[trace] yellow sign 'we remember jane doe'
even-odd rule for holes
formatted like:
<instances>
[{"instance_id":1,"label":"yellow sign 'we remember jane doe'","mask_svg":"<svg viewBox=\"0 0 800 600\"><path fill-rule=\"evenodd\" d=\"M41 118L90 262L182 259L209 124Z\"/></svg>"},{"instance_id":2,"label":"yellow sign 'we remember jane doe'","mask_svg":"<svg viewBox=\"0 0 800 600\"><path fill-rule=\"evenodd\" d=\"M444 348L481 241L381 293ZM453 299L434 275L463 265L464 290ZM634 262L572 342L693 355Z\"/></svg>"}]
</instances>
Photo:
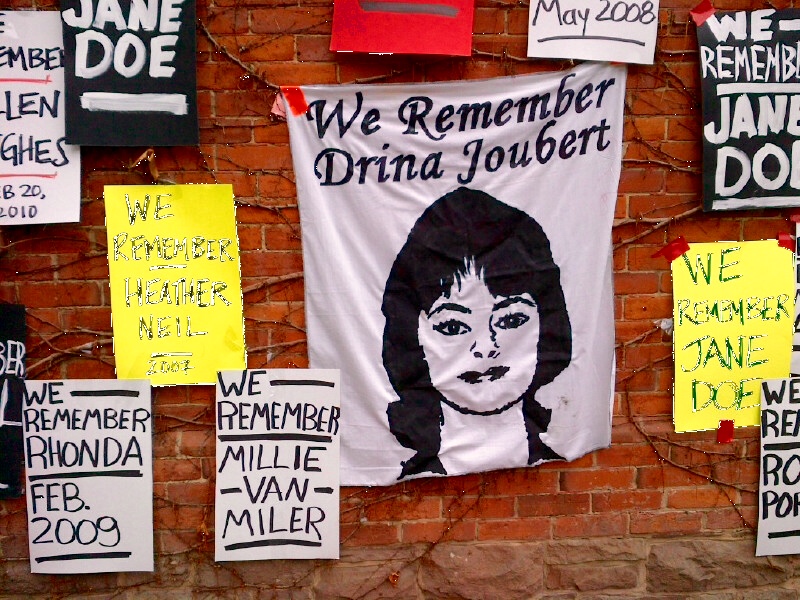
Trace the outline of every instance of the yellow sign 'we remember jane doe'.
<instances>
[{"instance_id":1,"label":"yellow sign 'we remember jane doe'","mask_svg":"<svg viewBox=\"0 0 800 600\"><path fill-rule=\"evenodd\" d=\"M720 420L733 420L737 427L760 424L760 380L786 377L789 373L792 348L795 291L793 253L772 240L743 242L694 243L687 252L672 262L673 287L675 380L674 385L674 423L677 432L717 429Z\"/></svg>"},{"instance_id":2,"label":"yellow sign 'we remember jane doe'","mask_svg":"<svg viewBox=\"0 0 800 600\"><path fill-rule=\"evenodd\" d=\"M108 241L113 332L117 376L121 379L150 379L153 385L215 383L217 371L246 368L240 265L232 188L228 185L183 185L149 186L106 186L104 192Z\"/></svg>"}]
</instances>

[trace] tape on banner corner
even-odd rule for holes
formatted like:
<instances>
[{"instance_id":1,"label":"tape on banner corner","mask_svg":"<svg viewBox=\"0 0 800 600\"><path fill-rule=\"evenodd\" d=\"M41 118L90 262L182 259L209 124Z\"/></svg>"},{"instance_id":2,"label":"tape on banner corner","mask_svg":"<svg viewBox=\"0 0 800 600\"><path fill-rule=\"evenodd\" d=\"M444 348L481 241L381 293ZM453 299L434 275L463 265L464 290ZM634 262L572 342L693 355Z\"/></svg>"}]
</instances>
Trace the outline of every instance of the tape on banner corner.
<instances>
[{"instance_id":1,"label":"tape on banner corner","mask_svg":"<svg viewBox=\"0 0 800 600\"><path fill-rule=\"evenodd\" d=\"M281 92L286 103L294 116L299 116L305 113L309 107L302 90L300 87L292 86L281 86Z\"/></svg>"},{"instance_id":2,"label":"tape on banner corner","mask_svg":"<svg viewBox=\"0 0 800 600\"><path fill-rule=\"evenodd\" d=\"M788 233L784 232L779 232L777 238L777 242L780 247L785 248L793 252L795 251L795 241L793 237Z\"/></svg>"},{"instance_id":3,"label":"tape on banner corner","mask_svg":"<svg viewBox=\"0 0 800 600\"><path fill-rule=\"evenodd\" d=\"M670 263L690 250L690 246L682 236L680 236L666 245L651 257L655 258L663 255Z\"/></svg>"},{"instance_id":4,"label":"tape on banner corner","mask_svg":"<svg viewBox=\"0 0 800 600\"><path fill-rule=\"evenodd\" d=\"M286 120L286 105L284 101L281 93L277 93L275 97L270 114L270 115L280 119Z\"/></svg>"},{"instance_id":5,"label":"tape on banner corner","mask_svg":"<svg viewBox=\"0 0 800 600\"><path fill-rule=\"evenodd\" d=\"M715 9L709 0L702 0L695 8L690 11L690 15L698 27L703 25L707 19L715 13Z\"/></svg>"},{"instance_id":6,"label":"tape on banner corner","mask_svg":"<svg viewBox=\"0 0 800 600\"><path fill-rule=\"evenodd\" d=\"M734 437L734 420L720 420L718 429L717 430L717 443L729 443L733 441Z\"/></svg>"}]
</instances>

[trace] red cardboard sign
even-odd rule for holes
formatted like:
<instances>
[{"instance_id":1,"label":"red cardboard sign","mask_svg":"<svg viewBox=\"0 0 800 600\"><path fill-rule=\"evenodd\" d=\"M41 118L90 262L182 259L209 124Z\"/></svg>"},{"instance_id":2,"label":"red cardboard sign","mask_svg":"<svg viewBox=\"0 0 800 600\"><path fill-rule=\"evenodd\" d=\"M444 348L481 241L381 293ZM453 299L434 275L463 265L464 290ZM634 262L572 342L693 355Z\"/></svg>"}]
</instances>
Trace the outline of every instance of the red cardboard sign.
<instances>
[{"instance_id":1,"label":"red cardboard sign","mask_svg":"<svg viewBox=\"0 0 800 600\"><path fill-rule=\"evenodd\" d=\"M467 56L471 55L474 5L473 0L335 0L331 50L377 53L436 54Z\"/></svg>"}]
</instances>

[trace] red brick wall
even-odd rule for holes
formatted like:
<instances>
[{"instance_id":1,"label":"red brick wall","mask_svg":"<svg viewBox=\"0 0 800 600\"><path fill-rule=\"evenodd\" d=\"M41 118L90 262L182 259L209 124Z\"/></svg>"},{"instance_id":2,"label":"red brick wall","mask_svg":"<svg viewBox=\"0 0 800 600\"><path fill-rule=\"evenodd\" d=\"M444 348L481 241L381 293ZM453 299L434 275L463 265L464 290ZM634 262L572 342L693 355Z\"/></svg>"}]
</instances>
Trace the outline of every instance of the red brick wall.
<instances>
[{"instance_id":1,"label":"red brick wall","mask_svg":"<svg viewBox=\"0 0 800 600\"><path fill-rule=\"evenodd\" d=\"M696 0L664 0L661 6L655 65L630 67L625 122L625 152L614 226L618 372L612 447L571 462L460 477L411 481L386 488L341 490L343 560L215 565L213 561L213 387L155 388L155 519L157 568L155 574L37 577L28 574L25 507L23 500L0 502L0 595L123 593L182 598L190 595L293 598L375 597L594 598L608 589L621 597L678 597L748 587L765 598L792 598L792 559L753 559L759 443L754 428L737 430L734 443L717 445L714 432L677 435L672 431L672 341L655 322L671 317L671 281L667 262L651 254L680 234L691 242L775 238L778 232L794 232L787 209L705 216L700 209L700 119L696 31L688 13ZM249 367L307 367L303 306L302 245L286 123L269 118L276 84L431 81L493 77L564 68L571 62L526 59L528 3L478 0L472 58L335 55L328 50L332 15L331 0L198 0L198 89L201 144L196 148L155 148L155 166L161 181L232 184L237 200ZM81 223L70 225L8 227L0 230L0 301L27 305L30 378L114 378L102 186L153 183L153 168L139 157L146 148L84 148ZM56 9L55 1L10 0L12 8ZM717 9L763 8L743 1L730 0Z\"/></svg>"}]
</instances>

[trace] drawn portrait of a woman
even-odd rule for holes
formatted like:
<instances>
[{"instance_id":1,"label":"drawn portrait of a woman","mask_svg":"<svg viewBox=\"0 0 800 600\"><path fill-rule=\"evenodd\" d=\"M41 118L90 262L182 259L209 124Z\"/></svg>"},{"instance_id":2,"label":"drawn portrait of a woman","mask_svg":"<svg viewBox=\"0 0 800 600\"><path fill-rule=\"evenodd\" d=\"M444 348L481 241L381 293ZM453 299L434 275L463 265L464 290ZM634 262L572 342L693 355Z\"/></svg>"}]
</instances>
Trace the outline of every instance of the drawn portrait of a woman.
<instances>
[{"instance_id":1,"label":"drawn portrait of a woman","mask_svg":"<svg viewBox=\"0 0 800 600\"><path fill-rule=\"evenodd\" d=\"M553 412L536 401L536 391L554 380L571 362L572 334L558 267L554 262L548 238L539 223L527 214L481 191L461 187L436 200L420 215L394 262L383 294L382 311L385 318L382 357L389 380L399 399L390 403L387 410L389 429L400 444L415 453L402 463L399 478L412 475L469 472L477 462L487 470L517 463L530 465L562 458L539 437L547 430Z\"/></svg>"}]
</instances>

